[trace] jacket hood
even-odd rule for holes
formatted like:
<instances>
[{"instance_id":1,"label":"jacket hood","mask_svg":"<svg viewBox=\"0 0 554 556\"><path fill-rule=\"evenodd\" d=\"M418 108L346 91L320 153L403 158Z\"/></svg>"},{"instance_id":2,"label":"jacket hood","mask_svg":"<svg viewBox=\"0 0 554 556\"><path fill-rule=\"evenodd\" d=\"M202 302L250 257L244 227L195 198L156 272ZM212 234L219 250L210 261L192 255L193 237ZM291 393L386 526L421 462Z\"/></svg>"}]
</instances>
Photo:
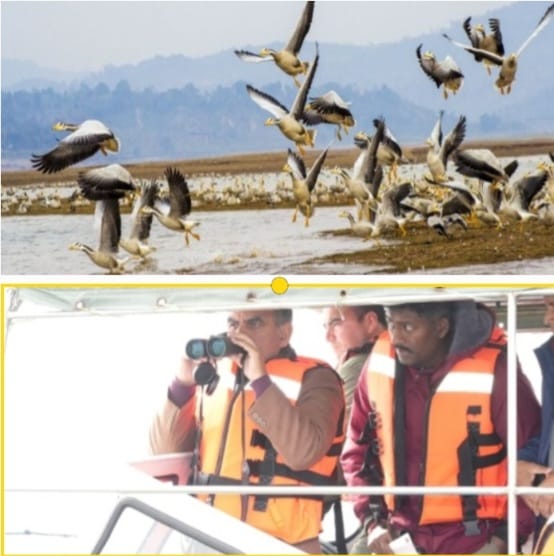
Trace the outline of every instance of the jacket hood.
<instances>
[{"instance_id":1,"label":"jacket hood","mask_svg":"<svg viewBox=\"0 0 554 556\"><path fill-rule=\"evenodd\" d=\"M448 355L452 355L469 351L481 346L487 342L496 323L496 318L492 311L482 304L469 300L453 301L453 323L454 329L453 336L451 341Z\"/></svg>"}]
</instances>

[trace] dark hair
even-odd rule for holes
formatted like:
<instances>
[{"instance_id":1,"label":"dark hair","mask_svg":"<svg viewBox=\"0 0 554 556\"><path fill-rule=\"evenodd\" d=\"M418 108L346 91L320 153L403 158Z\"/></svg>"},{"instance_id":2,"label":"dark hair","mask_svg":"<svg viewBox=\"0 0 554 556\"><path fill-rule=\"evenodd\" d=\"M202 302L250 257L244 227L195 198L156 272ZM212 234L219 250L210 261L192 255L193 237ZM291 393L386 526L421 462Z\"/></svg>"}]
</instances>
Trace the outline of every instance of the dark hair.
<instances>
[{"instance_id":1,"label":"dark hair","mask_svg":"<svg viewBox=\"0 0 554 556\"><path fill-rule=\"evenodd\" d=\"M408 303L388 306L385 308L387 313L396 310L407 310L415 312L419 317L427 319L435 319L445 317L451 322L454 314L455 302L422 302L420 303Z\"/></svg>"},{"instance_id":2,"label":"dark hair","mask_svg":"<svg viewBox=\"0 0 554 556\"><path fill-rule=\"evenodd\" d=\"M292 309L274 309L274 316L276 324L279 325L292 322Z\"/></svg>"},{"instance_id":3,"label":"dark hair","mask_svg":"<svg viewBox=\"0 0 554 556\"><path fill-rule=\"evenodd\" d=\"M355 313L359 320L366 314L370 312L374 312L379 322L382 326L386 328L387 326L384 307L381 305L359 305L355 306L350 306Z\"/></svg>"}]
</instances>

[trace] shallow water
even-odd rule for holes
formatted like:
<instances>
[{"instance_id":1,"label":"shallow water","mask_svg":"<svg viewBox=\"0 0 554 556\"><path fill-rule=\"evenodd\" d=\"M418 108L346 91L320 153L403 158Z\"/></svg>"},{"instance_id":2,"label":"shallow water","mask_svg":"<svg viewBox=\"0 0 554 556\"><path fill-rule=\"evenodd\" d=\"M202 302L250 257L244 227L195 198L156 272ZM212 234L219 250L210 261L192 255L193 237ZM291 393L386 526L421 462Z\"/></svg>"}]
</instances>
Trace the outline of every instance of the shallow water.
<instances>
[{"instance_id":1,"label":"shallow water","mask_svg":"<svg viewBox=\"0 0 554 556\"><path fill-rule=\"evenodd\" d=\"M351 236L335 237L321 232L346 228L348 221L338 216L341 207L319 207L310 221L310 226L306 229L300 217L295 224L291 222L292 209L275 209L216 212L196 212L195 217L201 224L197 229L201 237L200 242L192 239L189 247L185 246L183 235L165 229L157 222L153 223L150 241L158 249L146 264L132 261L126 265L129 274L369 274L383 269L360 264L315 264L307 262L314 257L357 251L372 244ZM71 275L104 274L104 270L94 265L84 253L67 250L74 240L96 246L96 232L93 228L94 217L90 215L70 215L66 216L25 216L4 218L2 222L2 274L7 275L34 275L38 274ZM427 272L445 274L553 274L554 258L540 260L464 267ZM123 234L127 233L129 224L123 216Z\"/></svg>"}]
</instances>

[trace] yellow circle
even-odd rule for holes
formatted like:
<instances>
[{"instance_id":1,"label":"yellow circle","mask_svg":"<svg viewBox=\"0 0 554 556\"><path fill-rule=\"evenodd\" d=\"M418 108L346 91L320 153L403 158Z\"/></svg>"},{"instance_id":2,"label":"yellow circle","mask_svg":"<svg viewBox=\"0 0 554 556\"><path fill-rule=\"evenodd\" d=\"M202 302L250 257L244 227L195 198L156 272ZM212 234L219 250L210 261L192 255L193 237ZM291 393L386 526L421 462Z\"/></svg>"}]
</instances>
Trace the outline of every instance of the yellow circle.
<instances>
[{"instance_id":1,"label":"yellow circle","mask_svg":"<svg viewBox=\"0 0 554 556\"><path fill-rule=\"evenodd\" d=\"M272 280L271 285L271 287L274 293L280 295L285 293L288 289L289 285L287 280L283 277L276 277Z\"/></svg>"}]
</instances>

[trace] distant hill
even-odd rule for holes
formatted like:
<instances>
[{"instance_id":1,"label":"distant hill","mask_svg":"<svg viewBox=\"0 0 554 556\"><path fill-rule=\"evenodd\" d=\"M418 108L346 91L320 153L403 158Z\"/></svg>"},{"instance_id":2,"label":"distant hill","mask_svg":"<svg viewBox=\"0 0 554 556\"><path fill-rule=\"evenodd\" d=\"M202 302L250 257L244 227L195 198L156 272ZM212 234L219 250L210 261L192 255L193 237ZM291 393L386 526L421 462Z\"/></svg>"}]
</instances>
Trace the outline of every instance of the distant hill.
<instances>
[{"instance_id":1,"label":"distant hill","mask_svg":"<svg viewBox=\"0 0 554 556\"><path fill-rule=\"evenodd\" d=\"M60 119L79 121L92 117L104 119L123 140L121 160L153 159L283 149L290 145L276 130L264 128L263 123L268 114L253 103L246 94L245 84L250 83L273 95L285 105L291 103L296 92L291 79L277 70L272 63L246 64L228 50L215 55L194 59L179 55L164 57L158 56L135 65L107 66L100 72L82 75L57 72L15 60L2 60L2 164L26 164L30 152L43 152L53 147L55 139L49 125ZM439 32L390 44L371 46L348 46L324 43L319 45L320 62L311 93L314 97L333 88L350 103L359 129L371 130L373 117L383 115L400 142L422 143L432 129L439 108L446 110L445 129L462 113L468 118L468 138L499 136L552 136L554 129L554 71L549 70L554 49L554 24L550 24L522 55L517 80L510 95L501 96L493 87L494 78L466 52L448 43ZM507 52L515 51L529 34L548 5L544 2L520 2L492 11L473 20L485 23L489 16L500 18ZM414 50L420 42L425 50L432 50L441 59L449 54L459 63L466 78L461 92L445 101L419 67ZM460 22L442 30L462 42L467 42ZM334 129L319 127L318 147L332 142ZM315 51L314 43L306 42L302 52L304 59L310 59ZM236 46L258 52L263 45L244 44Z\"/></svg>"}]
</instances>

